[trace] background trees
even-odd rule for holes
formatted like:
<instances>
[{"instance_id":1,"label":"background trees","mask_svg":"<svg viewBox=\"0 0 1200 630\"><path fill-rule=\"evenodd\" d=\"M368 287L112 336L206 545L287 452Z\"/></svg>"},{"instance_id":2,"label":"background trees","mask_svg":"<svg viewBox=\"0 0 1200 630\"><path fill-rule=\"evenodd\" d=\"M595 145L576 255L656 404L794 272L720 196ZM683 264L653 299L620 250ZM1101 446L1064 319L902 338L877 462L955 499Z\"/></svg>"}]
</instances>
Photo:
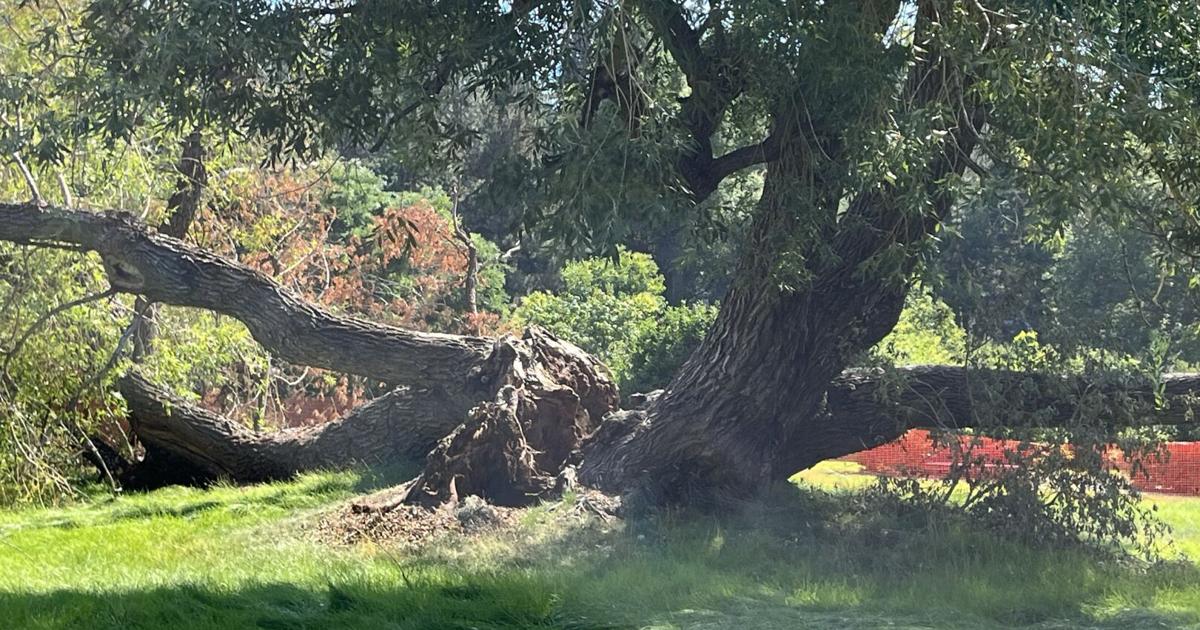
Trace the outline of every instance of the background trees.
<instances>
[{"instance_id":1,"label":"background trees","mask_svg":"<svg viewBox=\"0 0 1200 630\"><path fill-rule=\"evenodd\" d=\"M243 232L224 250L337 311L345 307L417 328L476 331L500 326L500 283L515 294L542 288L517 308L522 320L574 318L573 334L613 361L619 373L634 366L636 333L622 324L670 313L658 293L677 301L727 289L709 335L640 418L597 433L581 465L586 481L665 500L743 494L887 433L831 421L826 397L832 383L894 329L903 309L910 287L919 275L954 308L969 335L961 353L968 364L981 338L1001 343L1063 305L1078 314L1086 301L1114 301L1061 288L1051 301L1033 272L998 263L1002 252L1018 252L1034 267L1058 255L1063 276L1084 256L1087 230L1139 231L1157 239L1161 260L1188 255L1195 193L1195 149L1194 10L1171 2L1053 4L926 2L680 4L656 1L621 3L525 2L496 6L454 1L300 5L258 1L231 8L201 0L149 3L97 0L84 9L77 50L89 62L52 76L37 107L70 101L74 107L38 119L24 137L49 164L70 154L66 138L100 138L116 146L137 141L148 129L174 137L204 130L222 150L240 136L271 162L307 161L326 154L370 156L387 181L351 168L333 173L344 183L317 205L347 205L328 222L302 191L291 202L303 209L293 222L232 203ZM585 290L567 274L562 288L552 286L563 254L614 253L621 242L644 245L664 259L718 261L714 269L671 274L670 288L650 280L628 293ZM402 182L442 185L469 228L490 233L495 249L478 240L496 319L466 320L452 306L459 259L434 193L428 205L403 203ZM479 339L420 336L460 359L464 372L425 382L467 401L484 360ZM343 356L287 346L260 326L255 334L280 354L363 374ZM995 325L984 321L1012 304L979 304L980 286L991 297L1029 286L1013 316ZM1046 245L1026 245L1026 231L1005 235L993 209L1031 225ZM215 305L246 319L259 315L237 301L196 300L166 291L177 303ZM611 321L580 314L611 297L631 311ZM1143 366L1154 382L1168 355L1157 340ZM954 230L973 238L957 257L938 258ZM1145 329L1171 329L1185 312L1141 318ZM1004 271L992 277L962 271L971 257ZM700 311L667 326L692 335L705 315ZM420 370L394 367L364 375L386 381ZM511 261L515 280L501 283L498 274ZM104 251L110 270L121 252Z\"/></svg>"}]
</instances>

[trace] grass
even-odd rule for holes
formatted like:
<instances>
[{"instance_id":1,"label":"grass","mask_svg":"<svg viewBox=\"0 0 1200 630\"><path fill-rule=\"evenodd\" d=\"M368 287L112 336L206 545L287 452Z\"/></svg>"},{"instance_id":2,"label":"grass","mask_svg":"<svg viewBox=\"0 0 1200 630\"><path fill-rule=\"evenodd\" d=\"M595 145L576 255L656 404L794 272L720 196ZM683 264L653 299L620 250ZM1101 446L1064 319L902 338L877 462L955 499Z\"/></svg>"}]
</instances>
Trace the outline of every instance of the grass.
<instances>
[{"instance_id":1,"label":"grass","mask_svg":"<svg viewBox=\"0 0 1200 630\"><path fill-rule=\"evenodd\" d=\"M780 489L771 500L751 504L736 518L674 514L624 528L554 517L563 505L546 505L529 512L518 529L473 540L445 539L413 552L370 545L342 548L323 547L304 532L317 512L380 482L353 472L310 474L288 483L200 490L175 488L63 508L0 512L0 628L481 628L1001 628L1109 628L1200 627L1200 572L1186 561L1151 567L1102 560L1081 550L1047 551L995 540L982 532L901 514L866 514L848 509L866 478L840 463L806 472L797 483L825 490ZM1200 500L1154 497L1164 518L1175 526L1179 550L1200 558Z\"/></svg>"}]
</instances>

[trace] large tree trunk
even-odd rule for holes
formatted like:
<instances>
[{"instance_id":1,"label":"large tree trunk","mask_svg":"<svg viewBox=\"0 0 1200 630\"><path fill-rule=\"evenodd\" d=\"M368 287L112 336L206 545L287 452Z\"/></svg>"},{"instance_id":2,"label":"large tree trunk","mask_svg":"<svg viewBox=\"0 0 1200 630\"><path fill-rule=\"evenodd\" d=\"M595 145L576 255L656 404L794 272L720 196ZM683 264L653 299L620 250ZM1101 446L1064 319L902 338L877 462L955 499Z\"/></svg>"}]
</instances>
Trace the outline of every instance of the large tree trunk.
<instances>
[{"instance_id":1,"label":"large tree trunk","mask_svg":"<svg viewBox=\"0 0 1200 630\"><path fill-rule=\"evenodd\" d=\"M877 342L894 326L904 302L906 286L859 274L854 266L870 253L854 249L870 245L857 242L833 243L846 246L814 276L799 277L810 269L788 270L783 258L799 221L797 203L812 203L794 196L803 169L784 161L770 170L744 259L712 329L669 386L632 424L627 420L598 437L586 450L580 478L586 483L608 488L631 488L650 493L654 502L728 495L743 496L772 480L786 478L822 454L807 438L821 427L823 402L831 381L847 367L851 359ZM801 288L781 289L790 271Z\"/></svg>"},{"instance_id":2,"label":"large tree trunk","mask_svg":"<svg viewBox=\"0 0 1200 630\"><path fill-rule=\"evenodd\" d=\"M913 67L906 96L913 103L936 102L944 93L960 95L953 126L917 177L907 183L865 185L844 174L853 170L845 149L846 120L824 126L820 114L785 107L774 115L772 132L778 154L768 164L764 186L735 279L712 330L664 392L639 418L606 429L585 449L581 478L585 483L646 493L651 502L742 496L833 455L824 403L831 382L856 358L891 331L901 313L921 243L948 214L954 202L945 180L963 173L984 122L984 112L967 93L968 80L934 52ZM919 195L928 205L915 208L905 195ZM851 120L857 110L851 105L845 115Z\"/></svg>"},{"instance_id":3,"label":"large tree trunk","mask_svg":"<svg viewBox=\"0 0 1200 630\"><path fill-rule=\"evenodd\" d=\"M287 476L302 470L364 462L426 459L422 474L396 496L408 501L439 502L474 493L504 504L524 504L556 491L577 465L583 482L618 491L651 491L656 502L723 492L742 494L822 460L875 446L917 426L960 428L980 424L981 391L999 392L1018 421L1064 422L1079 414L1073 393L1100 392L1105 417L1115 425L1189 422L1200 379L1193 375L1169 377L1159 389L1152 383L1097 383L1047 376L941 367L911 368L899 382L872 371L843 371L848 360L890 331L903 302L903 287L855 273L855 264L873 247L867 237L835 239L839 263L800 290L781 290L770 272L780 249L777 235L791 228L785 199L771 179L754 235L757 255L748 258L711 334L666 391L643 409L617 412L618 393L605 367L578 349L538 329L496 340L412 332L331 314L297 297L259 273L146 230L122 217L28 205L0 205L0 240L80 248L99 252L115 287L160 302L204 307L240 318L269 350L301 363L393 381L401 387L338 421L321 427L260 435L177 399L132 373L121 384L140 438L160 452L203 470L205 478L222 476L247 481ZM1128 401L1139 403L1148 416L1130 415ZM1164 395L1170 405L1155 408L1156 396Z\"/></svg>"}]
</instances>

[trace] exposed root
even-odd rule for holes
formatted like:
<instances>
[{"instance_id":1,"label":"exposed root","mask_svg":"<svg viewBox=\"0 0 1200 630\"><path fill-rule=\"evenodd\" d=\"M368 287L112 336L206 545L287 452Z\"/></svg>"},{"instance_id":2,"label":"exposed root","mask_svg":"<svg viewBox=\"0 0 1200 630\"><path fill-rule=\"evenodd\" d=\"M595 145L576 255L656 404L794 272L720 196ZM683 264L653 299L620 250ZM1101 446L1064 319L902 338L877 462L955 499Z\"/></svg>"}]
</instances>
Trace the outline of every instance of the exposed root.
<instances>
[{"instance_id":1,"label":"exposed root","mask_svg":"<svg viewBox=\"0 0 1200 630\"><path fill-rule=\"evenodd\" d=\"M562 493L564 468L577 462L579 445L599 426L600 418L617 407L618 393L606 369L584 352L538 328L531 328L520 341L508 336L497 341L489 363L499 388L494 400L473 408L467 421L440 442L429 456L423 473L409 485L405 501L429 506L457 501L459 496L476 495L502 506L524 506Z\"/></svg>"}]
</instances>

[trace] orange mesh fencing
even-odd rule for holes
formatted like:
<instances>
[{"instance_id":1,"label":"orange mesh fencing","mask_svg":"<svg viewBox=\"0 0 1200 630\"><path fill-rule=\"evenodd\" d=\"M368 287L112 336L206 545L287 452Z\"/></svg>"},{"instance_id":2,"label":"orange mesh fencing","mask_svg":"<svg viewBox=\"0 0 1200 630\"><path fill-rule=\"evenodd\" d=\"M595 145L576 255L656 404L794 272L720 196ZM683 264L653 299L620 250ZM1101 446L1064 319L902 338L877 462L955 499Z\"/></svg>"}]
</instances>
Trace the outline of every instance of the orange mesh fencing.
<instances>
[{"instance_id":1,"label":"orange mesh fencing","mask_svg":"<svg viewBox=\"0 0 1200 630\"><path fill-rule=\"evenodd\" d=\"M920 476L943 479L951 469L955 449L945 445L936 445L927 430L910 430L900 438L887 444L841 458L862 465L869 473L891 476ZM1143 491L1185 495L1200 495L1200 442L1169 442L1164 447L1162 457L1149 458L1142 463L1142 468L1134 475L1119 449L1111 448L1107 456L1113 465L1130 477L1134 486ZM971 461L977 464L979 474L986 475L989 470L1013 466L1007 454L1028 446L1015 441L967 436L959 436L961 450L969 449Z\"/></svg>"}]
</instances>

